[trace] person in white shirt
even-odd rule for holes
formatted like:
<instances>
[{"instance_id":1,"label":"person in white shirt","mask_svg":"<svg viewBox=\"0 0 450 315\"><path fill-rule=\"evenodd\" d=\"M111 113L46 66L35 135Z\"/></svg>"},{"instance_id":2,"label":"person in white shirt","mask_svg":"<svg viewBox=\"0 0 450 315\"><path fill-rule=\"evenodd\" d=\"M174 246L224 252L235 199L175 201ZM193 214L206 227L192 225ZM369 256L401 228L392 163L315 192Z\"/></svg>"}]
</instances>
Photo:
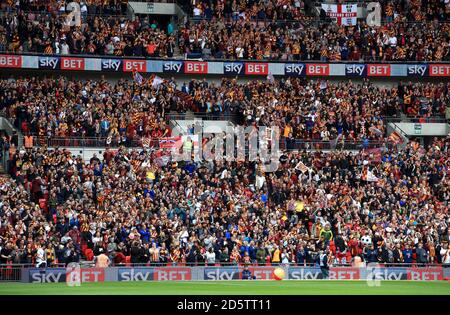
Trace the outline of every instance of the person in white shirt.
<instances>
[{"instance_id":1,"label":"person in white shirt","mask_svg":"<svg viewBox=\"0 0 450 315\"><path fill-rule=\"evenodd\" d=\"M206 252L205 257L207 264L211 266L215 264L216 256L213 250L213 248L210 248L209 251Z\"/></svg>"},{"instance_id":2,"label":"person in white shirt","mask_svg":"<svg viewBox=\"0 0 450 315\"><path fill-rule=\"evenodd\" d=\"M36 257L36 267L39 268L43 267L45 268L47 264L45 256L45 250L43 246L39 245L38 246Z\"/></svg>"},{"instance_id":3,"label":"person in white shirt","mask_svg":"<svg viewBox=\"0 0 450 315\"><path fill-rule=\"evenodd\" d=\"M287 249L283 249L283 251L281 255L281 260L282 264L289 265L290 261L289 260L289 253L285 250Z\"/></svg>"},{"instance_id":4,"label":"person in white shirt","mask_svg":"<svg viewBox=\"0 0 450 315\"><path fill-rule=\"evenodd\" d=\"M198 7L200 6L198 6L194 8L193 11L193 15L196 17L200 17L202 13L202 10Z\"/></svg>"},{"instance_id":5,"label":"person in white shirt","mask_svg":"<svg viewBox=\"0 0 450 315\"><path fill-rule=\"evenodd\" d=\"M68 55L69 53L69 45L64 41L63 41L60 46L61 55Z\"/></svg>"},{"instance_id":6,"label":"person in white shirt","mask_svg":"<svg viewBox=\"0 0 450 315\"><path fill-rule=\"evenodd\" d=\"M244 48L240 47L240 45L235 49L237 57L242 59L244 56Z\"/></svg>"},{"instance_id":7,"label":"person in white shirt","mask_svg":"<svg viewBox=\"0 0 450 315\"><path fill-rule=\"evenodd\" d=\"M389 39L389 45L393 48L395 48L397 45L397 37L395 36L391 36Z\"/></svg>"},{"instance_id":8,"label":"person in white shirt","mask_svg":"<svg viewBox=\"0 0 450 315\"><path fill-rule=\"evenodd\" d=\"M442 247L440 251L440 254L442 258L442 264L450 264L450 250L448 244L449 243L443 243Z\"/></svg>"}]
</instances>

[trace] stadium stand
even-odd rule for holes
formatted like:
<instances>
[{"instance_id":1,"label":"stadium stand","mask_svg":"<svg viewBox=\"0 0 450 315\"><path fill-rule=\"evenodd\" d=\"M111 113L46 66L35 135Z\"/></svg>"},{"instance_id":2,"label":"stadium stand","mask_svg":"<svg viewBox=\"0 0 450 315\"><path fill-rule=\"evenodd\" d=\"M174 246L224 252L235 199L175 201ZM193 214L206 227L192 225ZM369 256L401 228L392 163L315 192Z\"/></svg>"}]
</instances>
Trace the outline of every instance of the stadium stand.
<instances>
[{"instance_id":1,"label":"stadium stand","mask_svg":"<svg viewBox=\"0 0 450 315\"><path fill-rule=\"evenodd\" d=\"M439 116L444 117L450 96L448 83L404 83L390 88L376 86L367 79L362 85L350 81L335 83L322 80L310 80L291 78L273 82L266 80L252 80L240 85L235 79L224 79L218 84L194 80L177 87L177 82L170 80L165 84L156 87L149 84L139 85L129 80L121 80L114 85L104 80L82 82L77 80L69 80L63 76L56 78L20 78L16 81L0 80L0 109L13 120L15 126L24 134L31 134L41 141L52 138L87 138L104 139L110 137L112 141L130 146L147 136L156 139L171 135L164 113L190 111L208 114L214 117L225 117L234 116L238 125L276 126L280 128L283 138L328 141L341 137L345 140L357 142L380 141L385 137L386 117L395 117L404 114L423 119Z\"/></svg>"},{"instance_id":2,"label":"stadium stand","mask_svg":"<svg viewBox=\"0 0 450 315\"><path fill-rule=\"evenodd\" d=\"M0 146L4 168L0 183L0 264L36 264L37 248L44 247L48 266L92 260L103 251L116 266L136 264L151 265L282 264L315 265L319 251L330 248L335 266L348 266L358 259L387 265L418 266L450 263L450 219L448 214L450 195L450 136L435 137L427 142L395 132L388 133L388 120L425 123L437 121L447 123L450 117L449 81L437 76L427 81L418 77L402 82L362 78L339 80L335 79L289 77L245 78L198 79L181 77L165 79L156 86L133 69L131 79L122 77L81 79L54 72L50 75L36 65L33 74L23 72L0 78L0 112L17 130L13 134L1 131ZM449 6L445 1L381 1L383 22L381 27L369 26L361 20L354 26L341 26L313 15L311 2L297 0L241 1L185 1L180 5L192 15L177 28L150 18L126 15L128 1L81 1L82 26L65 27L65 1L2 1L0 20L0 52L15 54L59 55L128 56L171 59L194 53L205 59L352 61L384 62L407 61L441 62L449 60ZM261 161L174 161L160 144L173 133L172 115L213 118L243 126L281 128L281 152L279 169L264 174ZM83 148L87 146L102 147L102 154L85 159L67 147Z\"/></svg>"},{"instance_id":3,"label":"stadium stand","mask_svg":"<svg viewBox=\"0 0 450 315\"><path fill-rule=\"evenodd\" d=\"M311 3L307 1L293 0L276 0L262 1L258 0L240 1L215 0L205 1L197 1L193 0L187 7L191 14L196 18L203 18L208 19L225 17L240 18L258 20L300 20L305 18L305 13L311 13ZM388 1L384 0L377 2L381 5L382 11L382 16L387 22L398 21L412 21L417 22L427 20L448 21L449 9L445 2L437 0L429 1L398 1L400 0ZM350 1L326 1L326 3L354 3Z\"/></svg>"},{"instance_id":4,"label":"stadium stand","mask_svg":"<svg viewBox=\"0 0 450 315\"><path fill-rule=\"evenodd\" d=\"M46 13L26 13L21 12L17 14L7 13L1 18L2 36L0 51L19 53L38 53L62 55L76 54L95 55L130 56L159 57L173 57L175 43L173 37L164 30L161 30L157 22L144 17L141 22L138 17L132 20L125 17L94 15L87 16L81 27L68 27L64 26L65 15L54 16Z\"/></svg>"},{"instance_id":5,"label":"stadium stand","mask_svg":"<svg viewBox=\"0 0 450 315\"><path fill-rule=\"evenodd\" d=\"M342 26L309 17L297 19L293 16L277 15L273 7L289 12L269 1L269 9L274 15L263 13L264 6L258 11L255 1L239 5L240 14L220 13L219 9L200 17L189 20L175 32L173 23L163 26L156 21L138 17L114 16L97 8L83 11L81 27L70 27L65 24L66 16L65 12L52 13L38 10L28 11L6 12L0 19L1 32L0 51L17 53L74 54L152 57L174 57L178 51L184 54L200 56L204 59L302 60L339 61L343 60L390 61L440 61L449 59L448 36L448 13L441 13L443 2L427 2L427 8L409 8L413 18L395 14L395 20L387 18L381 27L368 26L363 20L354 26ZM289 6L294 12L298 11L295 6ZM422 12L432 12L423 16ZM203 6L207 1L196 6ZM215 8L222 7L216 3ZM247 10L252 13L241 13Z\"/></svg>"},{"instance_id":6,"label":"stadium stand","mask_svg":"<svg viewBox=\"0 0 450 315\"><path fill-rule=\"evenodd\" d=\"M448 153L450 140L437 140L427 150L413 141L405 149L381 151L370 156L345 152L319 153L286 153L279 171L263 177L255 163L215 163L196 164L191 162L158 166L154 152L121 149L105 151L103 158L93 157L87 164L64 149L49 150L42 148L15 151L10 158L10 178L2 178L2 210L0 234L3 246L13 246L12 260L17 263L33 263L33 251L39 243L46 246L48 263L66 263L85 258L89 248L97 255L102 247L116 264L122 264L129 255L132 263L182 263L203 264L205 251L213 249L217 263L313 263L318 250L330 245L337 265L350 263L357 254L368 260L386 263L442 263L441 251L450 237L447 214L449 195ZM414 250L419 243L424 245L428 254L422 257ZM298 161L307 166L307 171L297 169Z\"/></svg>"}]
</instances>

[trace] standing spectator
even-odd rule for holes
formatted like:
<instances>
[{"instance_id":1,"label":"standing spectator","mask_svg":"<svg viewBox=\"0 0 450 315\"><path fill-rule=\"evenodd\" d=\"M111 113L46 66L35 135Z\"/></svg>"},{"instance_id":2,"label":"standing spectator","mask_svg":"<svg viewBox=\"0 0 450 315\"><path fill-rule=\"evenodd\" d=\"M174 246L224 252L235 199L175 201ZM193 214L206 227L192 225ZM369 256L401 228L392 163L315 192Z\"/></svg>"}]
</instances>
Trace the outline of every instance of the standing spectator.
<instances>
[{"instance_id":1,"label":"standing spectator","mask_svg":"<svg viewBox=\"0 0 450 315\"><path fill-rule=\"evenodd\" d=\"M322 274L322 279L328 279L329 277L329 251L328 249L326 250L321 250L319 253L319 264Z\"/></svg>"},{"instance_id":2,"label":"standing spectator","mask_svg":"<svg viewBox=\"0 0 450 315\"><path fill-rule=\"evenodd\" d=\"M256 258L258 265L262 266L263 264L264 266L266 255L266 251L264 247L263 247L261 242L259 242L256 251Z\"/></svg>"},{"instance_id":3,"label":"standing spectator","mask_svg":"<svg viewBox=\"0 0 450 315\"><path fill-rule=\"evenodd\" d=\"M365 247L363 251L364 258L367 263L375 263L378 261L377 258L377 252L374 247L373 243L371 243L371 244Z\"/></svg>"},{"instance_id":4,"label":"standing spectator","mask_svg":"<svg viewBox=\"0 0 450 315\"><path fill-rule=\"evenodd\" d=\"M140 248L139 243L136 239L132 244L130 252L131 256L131 258L130 259L132 264L139 264L141 261L141 252Z\"/></svg>"},{"instance_id":5,"label":"standing spectator","mask_svg":"<svg viewBox=\"0 0 450 315\"><path fill-rule=\"evenodd\" d=\"M395 245L395 249L393 250L393 254L394 262L396 265L404 262L403 253L401 249L401 245L402 244L398 243Z\"/></svg>"},{"instance_id":6,"label":"standing spectator","mask_svg":"<svg viewBox=\"0 0 450 315\"><path fill-rule=\"evenodd\" d=\"M230 260L228 247L224 247L220 254L220 261L222 266L225 266L229 264Z\"/></svg>"},{"instance_id":7,"label":"standing spectator","mask_svg":"<svg viewBox=\"0 0 450 315\"><path fill-rule=\"evenodd\" d=\"M441 255L442 263L446 267L450 267L450 251L448 242L444 241L441 246L440 255Z\"/></svg>"},{"instance_id":8,"label":"standing spectator","mask_svg":"<svg viewBox=\"0 0 450 315\"><path fill-rule=\"evenodd\" d=\"M405 247L403 250L403 254L404 262L406 267L410 267L413 262L413 252L408 243L406 243Z\"/></svg>"},{"instance_id":9,"label":"standing spectator","mask_svg":"<svg viewBox=\"0 0 450 315\"><path fill-rule=\"evenodd\" d=\"M428 263L428 255L427 251L423 248L423 243L421 242L419 242L417 247L416 250L416 259L417 263L419 266L423 266Z\"/></svg>"},{"instance_id":10,"label":"standing spectator","mask_svg":"<svg viewBox=\"0 0 450 315\"><path fill-rule=\"evenodd\" d=\"M103 248L101 248L99 249L100 253L99 255L95 257L95 266L98 268L104 268L109 267L110 263L111 263L110 259L104 252Z\"/></svg>"},{"instance_id":11,"label":"standing spectator","mask_svg":"<svg viewBox=\"0 0 450 315\"><path fill-rule=\"evenodd\" d=\"M208 266L215 266L216 256L214 252L213 248L209 248L209 249L205 254L205 260Z\"/></svg>"},{"instance_id":12,"label":"standing spectator","mask_svg":"<svg viewBox=\"0 0 450 315\"><path fill-rule=\"evenodd\" d=\"M273 266L279 265L281 260L281 252L277 244L275 244L274 249L272 255L272 259L271 261Z\"/></svg>"},{"instance_id":13,"label":"standing spectator","mask_svg":"<svg viewBox=\"0 0 450 315\"><path fill-rule=\"evenodd\" d=\"M46 257L45 246L38 244L37 250L36 253L36 267L39 268L45 268L47 265L47 261Z\"/></svg>"},{"instance_id":14,"label":"standing spectator","mask_svg":"<svg viewBox=\"0 0 450 315\"><path fill-rule=\"evenodd\" d=\"M5 246L0 250L0 264L4 265L8 263L12 260L12 253L13 249L12 248L12 244L9 242L7 242Z\"/></svg>"}]
</instances>

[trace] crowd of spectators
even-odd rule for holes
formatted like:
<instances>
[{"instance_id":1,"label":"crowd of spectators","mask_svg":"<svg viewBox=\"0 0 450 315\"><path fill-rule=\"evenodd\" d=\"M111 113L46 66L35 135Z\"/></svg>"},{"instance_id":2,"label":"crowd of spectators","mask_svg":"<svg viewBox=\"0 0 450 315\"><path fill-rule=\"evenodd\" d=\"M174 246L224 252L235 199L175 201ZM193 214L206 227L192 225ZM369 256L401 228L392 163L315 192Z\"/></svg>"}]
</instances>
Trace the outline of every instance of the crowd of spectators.
<instances>
[{"instance_id":1,"label":"crowd of spectators","mask_svg":"<svg viewBox=\"0 0 450 315\"><path fill-rule=\"evenodd\" d=\"M383 140L386 133L386 117L399 117L401 113L424 119L431 117L445 115L450 103L447 83L400 83L396 86L379 86L368 80L358 83L350 81L335 83L323 80L309 80L298 78L284 78L280 80L251 80L246 83L238 83L236 79L223 78L218 84L204 80L193 80L180 86L174 79L166 80L164 84L153 86L149 83L140 85L131 80L122 79L114 83L103 80L80 81L62 77L37 77L0 80L0 109L24 135L34 135L39 143L46 143L44 139L107 139L115 144L134 145L143 138L157 139L172 135L166 119L169 112L197 112L224 119L232 118L237 124L247 126L251 125L273 127L278 127L286 141L305 140L330 141L339 138L343 141L358 143Z\"/></svg>"},{"instance_id":2,"label":"crowd of spectators","mask_svg":"<svg viewBox=\"0 0 450 315\"><path fill-rule=\"evenodd\" d=\"M297 0L191 0L189 10L193 17L207 19L226 17L236 20L240 18L248 20L301 20L311 16L316 10L311 6L317 3L321 3L322 1L317 2ZM399 0L383 0L377 1L381 7L382 19L391 22L395 19L399 19L411 22L420 22L426 20L437 20L443 22L448 21L450 13L450 9L447 1L439 0L424 1L418 0L409 1ZM342 4L346 2L355 3L355 1L343 1L339 0L334 2ZM334 3L331 0L326 3Z\"/></svg>"},{"instance_id":3,"label":"crowd of spectators","mask_svg":"<svg viewBox=\"0 0 450 315\"><path fill-rule=\"evenodd\" d=\"M360 20L356 27L340 26L327 20L321 15L319 23L316 16L305 15L305 3L299 0L242 1L212 0L193 0L191 4L191 11L195 20L200 21L197 25L188 24L180 33L180 44L182 51L190 53L201 53L206 58L250 59L315 60L327 61L352 60L419 60L448 60L448 23L450 12L450 6L444 1L380 1L384 23L382 27L370 27ZM306 12L312 13L309 8Z\"/></svg>"},{"instance_id":4,"label":"crowd of spectators","mask_svg":"<svg viewBox=\"0 0 450 315\"><path fill-rule=\"evenodd\" d=\"M210 20L202 20L198 22L189 22L179 30L179 41L180 51L190 54L194 53L199 54L205 59L241 59L270 60L309 60L332 61L350 60L357 61L438 61L449 60L449 24L432 21L426 21L419 23L396 22L383 25L379 27L370 27L364 21L360 21L354 26L340 26L335 23L318 23L309 21L288 23L272 21L248 21L241 19L237 21L223 18L214 18Z\"/></svg>"},{"instance_id":5,"label":"crowd of spectators","mask_svg":"<svg viewBox=\"0 0 450 315\"><path fill-rule=\"evenodd\" d=\"M391 61L442 61L449 60L449 31L448 14L438 13L446 8L443 1L411 2L412 8L400 1L396 6L407 15L393 13L392 18L386 18L381 27L369 26L362 19L354 26L341 26L331 21L323 20L318 21L309 16L302 15L297 18L276 12L301 12L297 9L299 1L265 2L258 5L262 8L258 12L256 1L245 1L234 5L249 13L229 14L227 10L222 14L217 3L201 0L195 7L214 7L214 10L203 9L207 14L206 18L189 20L175 32L175 25L171 23L164 25L146 17L136 17L131 19L125 16L116 16L100 13L95 10L96 15L91 15L90 6L82 10L82 26L66 26L66 14L60 10L58 14L36 11L15 11L3 14L0 19L0 51L18 53L35 52L49 54L86 54L147 57L177 57L178 52L189 54L199 54L206 59L302 60L338 61L342 60ZM410 13L415 19L409 18Z\"/></svg>"},{"instance_id":6,"label":"crowd of spectators","mask_svg":"<svg viewBox=\"0 0 450 315\"><path fill-rule=\"evenodd\" d=\"M128 0L50 0L8 0L0 2L0 10L9 12L21 10L27 12L46 12L54 15L67 13L66 6L72 2L77 2L80 6L80 12L84 15L88 14L92 15L96 14L103 15L126 15Z\"/></svg>"},{"instance_id":7,"label":"crowd of spectators","mask_svg":"<svg viewBox=\"0 0 450 315\"><path fill-rule=\"evenodd\" d=\"M130 263L148 264L315 264L320 251L330 248L334 265L351 264L357 255L367 262L418 264L450 264L450 178L450 138L435 138L427 148L413 140L403 146L392 146L354 152L339 151L283 152L276 172L263 173L260 161L172 161L164 150L126 148L133 140L145 137L157 139L172 135L166 116L169 112L198 112L220 117L232 115L240 125L280 127L282 137L290 141L307 140L385 141L386 116L406 115L424 118L449 114L449 83L402 82L394 86L382 86L365 79L362 83L288 78L277 80L251 80L245 83L227 77L216 83L195 79L182 85L171 79L157 86L121 79L113 84L105 79L82 81L61 76L1 79L0 84L0 109L24 135L34 134L39 142L19 148L16 134L12 139L3 133L0 138L1 157L8 157L7 174L0 176L0 263L41 264L43 259L48 266L93 259L104 252L115 266ZM385 22L382 27L369 27L362 21L352 28L329 23L317 23L304 14L309 3L298 0L192 1L192 12L197 21L187 23L175 34L172 25L165 29L147 19L108 16L124 12L127 1L85 1L81 1L83 20L81 28L64 26L64 1L10 1L1 3L0 8L8 12L0 16L0 50L16 53L75 54L163 57L172 57L177 43L182 53L201 53L205 58L301 60L449 60L449 23L447 4L443 1L381 1ZM117 149L106 148L102 156L95 155L88 161L62 148L47 149L45 138L105 138L122 145Z\"/></svg>"},{"instance_id":8,"label":"crowd of spectators","mask_svg":"<svg viewBox=\"0 0 450 315\"><path fill-rule=\"evenodd\" d=\"M247 263L270 264L315 264L318 251L330 247L335 265L351 263L356 255L368 262L417 264L434 263L450 263L449 239L450 235L449 206L450 138L436 139L427 149L412 141L403 149L382 149L379 156L341 151L284 153L280 158L280 166L276 172L263 174L258 161L234 162L229 161L156 163L161 152L129 149L106 150L101 158L94 155L88 162L64 149L31 148L10 148L9 177L0 177L0 243L1 263L35 263L38 248L48 265L91 259L104 252L115 265L130 263L179 264L243 264ZM363 176L369 169L376 178L369 181ZM300 161L307 167L307 171L296 167Z\"/></svg>"},{"instance_id":9,"label":"crowd of spectators","mask_svg":"<svg viewBox=\"0 0 450 315\"><path fill-rule=\"evenodd\" d=\"M62 77L55 78L51 77L45 78L36 77L0 80L0 108L6 116L12 118L15 126L25 135L31 134L36 137L38 143L41 139L64 138L109 138L111 142L127 145L137 138L146 137L160 138L171 135L166 122L165 113L174 110L183 110L183 106L187 106L177 94L174 81L170 81L156 89L149 86L139 86L131 80L120 79L116 84L109 83L105 80L95 80L81 81Z\"/></svg>"},{"instance_id":10,"label":"crowd of spectators","mask_svg":"<svg viewBox=\"0 0 450 315\"><path fill-rule=\"evenodd\" d=\"M19 53L34 53L64 55L74 54L122 56L157 57L174 57L175 39L173 35L173 26L170 22L166 27L161 26L156 20L151 20L147 17L130 19L125 16L85 15L82 20L81 26L67 26L65 15L52 15L45 13L21 11L17 13L6 13L0 16L0 51Z\"/></svg>"},{"instance_id":11,"label":"crowd of spectators","mask_svg":"<svg viewBox=\"0 0 450 315\"><path fill-rule=\"evenodd\" d=\"M361 85L350 81L335 83L322 80L309 80L294 78L288 78L273 82L252 80L240 85L233 79L222 79L220 85L203 81L192 80L188 85L184 84L180 89L192 96L195 110L215 114L226 113L237 113L239 125L278 126L282 132L282 136L288 139L331 140L342 134L342 139L352 141L381 140L385 134L386 117L399 116L401 112L420 117L444 116L449 103L448 83L401 83L397 86L379 86L366 79Z\"/></svg>"}]
</instances>

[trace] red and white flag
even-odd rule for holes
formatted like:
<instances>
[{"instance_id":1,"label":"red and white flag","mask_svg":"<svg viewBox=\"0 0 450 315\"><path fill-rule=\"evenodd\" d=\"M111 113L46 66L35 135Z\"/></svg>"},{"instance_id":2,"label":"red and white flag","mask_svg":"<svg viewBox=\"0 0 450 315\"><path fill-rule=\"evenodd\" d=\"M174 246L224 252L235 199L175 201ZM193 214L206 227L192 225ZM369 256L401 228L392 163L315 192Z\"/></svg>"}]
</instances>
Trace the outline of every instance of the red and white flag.
<instances>
[{"instance_id":1,"label":"red and white flag","mask_svg":"<svg viewBox=\"0 0 450 315\"><path fill-rule=\"evenodd\" d=\"M172 149L173 148L180 148L182 145L182 137L180 136L176 137L169 137L161 138L159 141L159 147L162 148Z\"/></svg>"},{"instance_id":2,"label":"red and white flag","mask_svg":"<svg viewBox=\"0 0 450 315\"><path fill-rule=\"evenodd\" d=\"M336 18L338 24L346 26L355 25L357 24L357 4L321 4L322 8L330 18Z\"/></svg>"}]
</instances>

